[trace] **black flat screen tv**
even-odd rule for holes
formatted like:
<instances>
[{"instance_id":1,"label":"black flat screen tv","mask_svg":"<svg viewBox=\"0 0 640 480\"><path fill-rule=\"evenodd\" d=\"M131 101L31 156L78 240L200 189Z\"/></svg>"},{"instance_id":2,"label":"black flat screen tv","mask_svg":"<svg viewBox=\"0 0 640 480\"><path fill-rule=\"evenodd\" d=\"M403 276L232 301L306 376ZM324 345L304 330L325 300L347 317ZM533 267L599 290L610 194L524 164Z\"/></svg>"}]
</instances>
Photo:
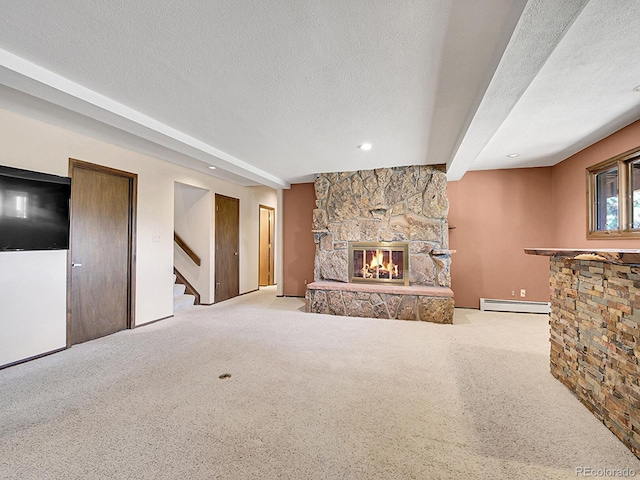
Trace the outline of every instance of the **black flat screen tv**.
<instances>
[{"instance_id":1,"label":"black flat screen tv","mask_svg":"<svg viewBox=\"0 0 640 480\"><path fill-rule=\"evenodd\" d=\"M45 250L63 250L69 248L71 179L63 177L4 166L0 166L0 251Z\"/></svg>"}]
</instances>

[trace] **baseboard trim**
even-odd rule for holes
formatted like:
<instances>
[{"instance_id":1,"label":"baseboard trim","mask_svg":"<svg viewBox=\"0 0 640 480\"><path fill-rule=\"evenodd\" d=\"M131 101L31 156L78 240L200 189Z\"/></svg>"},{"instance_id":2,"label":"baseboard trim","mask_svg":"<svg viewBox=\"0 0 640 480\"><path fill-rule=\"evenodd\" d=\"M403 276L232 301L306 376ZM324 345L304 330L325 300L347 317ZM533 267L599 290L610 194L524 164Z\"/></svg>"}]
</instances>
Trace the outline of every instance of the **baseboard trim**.
<instances>
[{"instance_id":1,"label":"baseboard trim","mask_svg":"<svg viewBox=\"0 0 640 480\"><path fill-rule=\"evenodd\" d=\"M58 349L57 349L40 354L30 357L9 363L8 364L0 365L0 370L14 366L20 364L41 358L47 356L63 351L67 349L67 347L63 347Z\"/></svg>"},{"instance_id":2,"label":"baseboard trim","mask_svg":"<svg viewBox=\"0 0 640 480\"><path fill-rule=\"evenodd\" d=\"M238 296L246 295L247 294L259 291L259 288L245 292L239 294Z\"/></svg>"},{"instance_id":3,"label":"baseboard trim","mask_svg":"<svg viewBox=\"0 0 640 480\"><path fill-rule=\"evenodd\" d=\"M170 315L165 317L164 317L148 322L139 325L135 325L134 328L135 329L143 327L149 325L174 317L174 315Z\"/></svg>"}]
</instances>

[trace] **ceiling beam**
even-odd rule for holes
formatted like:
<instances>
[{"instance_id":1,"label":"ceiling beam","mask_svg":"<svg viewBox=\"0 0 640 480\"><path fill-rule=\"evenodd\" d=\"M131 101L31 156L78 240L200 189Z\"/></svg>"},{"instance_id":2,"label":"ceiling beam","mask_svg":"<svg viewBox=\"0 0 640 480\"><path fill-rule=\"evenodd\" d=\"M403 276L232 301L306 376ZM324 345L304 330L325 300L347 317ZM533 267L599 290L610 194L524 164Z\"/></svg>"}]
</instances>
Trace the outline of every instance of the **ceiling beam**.
<instances>
[{"instance_id":1,"label":"ceiling beam","mask_svg":"<svg viewBox=\"0 0 640 480\"><path fill-rule=\"evenodd\" d=\"M529 0L489 84L465 131L461 133L458 147L447 166L447 177L449 181L459 180L472 167L475 160L500 127L557 46L589 0L564 0L560 2L553 0Z\"/></svg>"},{"instance_id":2,"label":"ceiling beam","mask_svg":"<svg viewBox=\"0 0 640 480\"><path fill-rule=\"evenodd\" d=\"M150 143L159 147L165 160L184 165L184 157L190 157L196 160L256 183L278 189L290 187L288 182L239 159L210 145L87 88L4 50L0 49L0 84L74 113L127 133L141 140L140 150L148 149ZM136 149L136 142L130 139L128 148Z\"/></svg>"}]
</instances>

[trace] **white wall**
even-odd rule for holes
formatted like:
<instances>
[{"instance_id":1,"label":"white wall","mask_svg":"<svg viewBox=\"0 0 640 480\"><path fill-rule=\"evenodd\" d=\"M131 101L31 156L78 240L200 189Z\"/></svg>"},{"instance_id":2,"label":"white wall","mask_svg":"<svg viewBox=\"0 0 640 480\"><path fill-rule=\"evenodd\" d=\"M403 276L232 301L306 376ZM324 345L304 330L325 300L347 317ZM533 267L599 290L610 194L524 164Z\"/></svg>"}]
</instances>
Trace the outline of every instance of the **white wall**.
<instances>
[{"instance_id":1,"label":"white wall","mask_svg":"<svg viewBox=\"0 0 640 480\"><path fill-rule=\"evenodd\" d=\"M66 347L66 277L67 251L36 251L32 252L0 252L0 366L5 364L61 348Z\"/></svg>"},{"instance_id":2,"label":"white wall","mask_svg":"<svg viewBox=\"0 0 640 480\"><path fill-rule=\"evenodd\" d=\"M64 129L0 109L0 164L60 175L68 175L68 159L73 158L138 174L137 244L136 262L135 323L139 325L172 315L174 203L174 185L176 181L240 199L240 293L258 289L258 220L259 204L276 207L276 191L266 187L243 187ZM11 284L11 289L0 288L0 365L26 358L65 346L66 317L66 257L63 252L5 252L0 255L0 285ZM17 302L16 291L23 292L18 298L29 297L29 302ZM20 331L15 322L29 326L27 331ZM151 240L159 236L159 241Z\"/></svg>"}]
</instances>

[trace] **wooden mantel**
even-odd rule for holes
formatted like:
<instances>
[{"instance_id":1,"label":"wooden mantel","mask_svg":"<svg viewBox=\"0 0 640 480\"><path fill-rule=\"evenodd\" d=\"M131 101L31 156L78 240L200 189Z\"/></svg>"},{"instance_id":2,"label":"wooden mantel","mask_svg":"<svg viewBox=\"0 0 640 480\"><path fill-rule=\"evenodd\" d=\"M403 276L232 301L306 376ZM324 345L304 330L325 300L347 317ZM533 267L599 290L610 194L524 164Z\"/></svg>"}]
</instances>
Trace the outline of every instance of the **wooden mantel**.
<instances>
[{"instance_id":1,"label":"wooden mantel","mask_svg":"<svg viewBox=\"0 0 640 480\"><path fill-rule=\"evenodd\" d=\"M524 248L526 254L534 255L549 256L566 259L600 261L598 262L626 265L640 265L640 249L575 249L553 248Z\"/></svg>"}]
</instances>

